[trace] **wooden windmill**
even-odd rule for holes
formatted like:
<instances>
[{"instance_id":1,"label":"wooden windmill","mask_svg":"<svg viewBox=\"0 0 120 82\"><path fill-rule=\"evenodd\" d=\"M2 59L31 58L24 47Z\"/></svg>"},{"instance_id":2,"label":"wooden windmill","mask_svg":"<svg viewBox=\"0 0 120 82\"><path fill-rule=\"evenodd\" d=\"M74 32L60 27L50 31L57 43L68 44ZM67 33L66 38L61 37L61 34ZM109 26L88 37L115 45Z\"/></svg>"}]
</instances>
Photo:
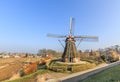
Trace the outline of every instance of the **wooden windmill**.
<instances>
[{"instance_id":1,"label":"wooden windmill","mask_svg":"<svg viewBox=\"0 0 120 82\"><path fill-rule=\"evenodd\" d=\"M73 18L70 18L70 28L69 35L68 36L64 35L62 36L51 34L46 35L49 37L58 38L66 38L65 43L64 51L62 57L62 61L65 62L73 62L74 61L74 57L75 59L78 54L77 49L75 44L76 40L78 40L79 38L80 42L83 40L98 40L98 37L96 36L74 36L73 31L72 22L73 24Z\"/></svg>"}]
</instances>

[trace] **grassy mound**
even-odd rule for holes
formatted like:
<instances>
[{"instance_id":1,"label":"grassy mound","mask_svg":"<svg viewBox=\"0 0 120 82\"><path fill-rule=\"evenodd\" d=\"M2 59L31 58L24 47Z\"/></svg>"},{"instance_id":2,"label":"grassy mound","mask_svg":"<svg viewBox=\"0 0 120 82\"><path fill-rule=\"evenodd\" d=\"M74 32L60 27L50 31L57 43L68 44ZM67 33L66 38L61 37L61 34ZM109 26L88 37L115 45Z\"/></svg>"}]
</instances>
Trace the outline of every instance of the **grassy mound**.
<instances>
[{"instance_id":1,"label":"grassy mound","mask_svg":"<svg viewBox=\"0 0 120 82\"><path fill-rule=\"evenodd\" d=\"M8 81L10 80L2 81L5 82L34 82L34 79L33 78L37 76L39 74L43 74L49 72L48 70L37 70L37 71L29 75L27 75L23 77L22 77L19 79Z\"/></svg>"},{"instance_id":2,"label":"grassy mound","mask_svg":"<svg viewBox=\"0 0 120 82\"><path fill-rule=\"evenodd\" d=\"M49 65L49 69L56 72L72 72L70 73L84 71L85 70L96 67L96 65L97 64L88 62L82 63L78 63L74 64L70 63L72 64L62 63L58 63L58 61L56 60L52 60L50 64Z\"/></svg>"},{"instance_id":3,"label":"grassy mound","mask_svg":"<svg viewBox=\"0 0 120 82\"><path fill-rule=\"evenodd\" d=\"M74 65L72 66L72 70L70 71L74 72L78 72L82 71L96 67L96 64L87 62L86 64L82 64Z\"/></svg>"}]
</instances>

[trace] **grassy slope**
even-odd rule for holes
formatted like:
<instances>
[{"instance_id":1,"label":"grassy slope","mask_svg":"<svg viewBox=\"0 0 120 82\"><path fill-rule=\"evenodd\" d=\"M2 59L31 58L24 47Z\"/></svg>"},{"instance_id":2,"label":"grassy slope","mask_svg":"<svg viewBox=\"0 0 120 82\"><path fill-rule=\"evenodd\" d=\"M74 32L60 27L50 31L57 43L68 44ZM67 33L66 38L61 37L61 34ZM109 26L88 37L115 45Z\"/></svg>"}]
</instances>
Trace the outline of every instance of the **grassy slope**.
<instances>
[{"instance_id":1,"label":"grassy slope","mask_svg":"<svg viewBox=\"0 0 120 82\"><path fill-rule=\"evenodd\" d=\"M51 71L45 70L38 70L38 71L29 75L22 77L22 78L10 81L5 80L7 81L2 81L5 82L31 82L31 80L34 80L33 79L36 75L46 73ZM32 82L33 82L34 81L32 81Z\"/></svg>"},{"instance_id":2,"label":"grassy slope","mask_svg":"<svg viewBox=\"0 0 120 82\"><path fill-rule=\"evenodd\" d=\"M90 77L89 77L86 79L82 81L78 81L81 82L120 82L120 65L118 65L116 66L111 68L103 71Z\"/></svg>"}]
</instances>

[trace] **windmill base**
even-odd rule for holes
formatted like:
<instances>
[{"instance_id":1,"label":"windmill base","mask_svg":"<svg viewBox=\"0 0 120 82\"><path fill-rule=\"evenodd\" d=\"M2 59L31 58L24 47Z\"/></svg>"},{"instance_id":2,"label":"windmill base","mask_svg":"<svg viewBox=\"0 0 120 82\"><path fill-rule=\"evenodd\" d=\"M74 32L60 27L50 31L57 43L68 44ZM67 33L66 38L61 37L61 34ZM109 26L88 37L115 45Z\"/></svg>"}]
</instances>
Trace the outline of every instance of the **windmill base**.
<instances>
[{"instance_id":1,"label":"windmill base","mask_svg":"<svg viewBox=\"0 0 120 82\"><path fill-rule=\"evenodd\" d=\"M67 58L63 58L62 62L73 63L75 63L80 62L80 58L70 58L70 59L66 57Z\"/></svg>"},{"instance_id":2,"label":"windmill base","mask_svg":"<svg viewBox=\"0 0 120 82\"><path fill-rule=\"evenodd\" d=\"M59 60L55 60L51 61L51 63L49 64L49 68L47 69L49 69L56 72L72 72L70 73L75 72L77 72L89 69L97 66L96 65L95 63L91 63L84 61L80 61L76 63L70 62L63 62Z\"/></svg>"}]
</instances>

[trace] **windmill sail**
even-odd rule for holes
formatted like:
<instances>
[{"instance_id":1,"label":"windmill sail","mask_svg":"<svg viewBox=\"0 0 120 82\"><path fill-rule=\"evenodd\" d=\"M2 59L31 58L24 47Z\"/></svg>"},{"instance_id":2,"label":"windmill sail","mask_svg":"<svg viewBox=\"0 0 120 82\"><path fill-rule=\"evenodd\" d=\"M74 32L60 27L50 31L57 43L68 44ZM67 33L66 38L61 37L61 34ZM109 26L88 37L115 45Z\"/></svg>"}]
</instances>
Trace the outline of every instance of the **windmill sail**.
<instances>
[{"instance_id":1,"label":"windmill sail","mask_svg":"<svg viewBox=\"0 0 120 82\"><path fill-rule=\"evenodd\" d=\"M51 34L47 34L48 37L57 38L66 38L68 36L63 35Z\"/></svg>"},{"instance_id":2,"label":"windmill sail","mask_svg":"<svg viewBox=\"0 0 120 82\"><path fill-rule=\"evenodd\" d=\"M73 18L70 18L70 31L69 33L72 37L73 33Z\"/></svg>"},{"instance_id":3,"label":"windmill sail","mask_svg":"<svg viewBox=\"0 0 120 82\"><path fill-rule=\"evenodd\" d=\"M89 39L94 39L98 40L98 37L96 36L74 36L74 38L78 38Z\"/></svg>"}]
</instances>

